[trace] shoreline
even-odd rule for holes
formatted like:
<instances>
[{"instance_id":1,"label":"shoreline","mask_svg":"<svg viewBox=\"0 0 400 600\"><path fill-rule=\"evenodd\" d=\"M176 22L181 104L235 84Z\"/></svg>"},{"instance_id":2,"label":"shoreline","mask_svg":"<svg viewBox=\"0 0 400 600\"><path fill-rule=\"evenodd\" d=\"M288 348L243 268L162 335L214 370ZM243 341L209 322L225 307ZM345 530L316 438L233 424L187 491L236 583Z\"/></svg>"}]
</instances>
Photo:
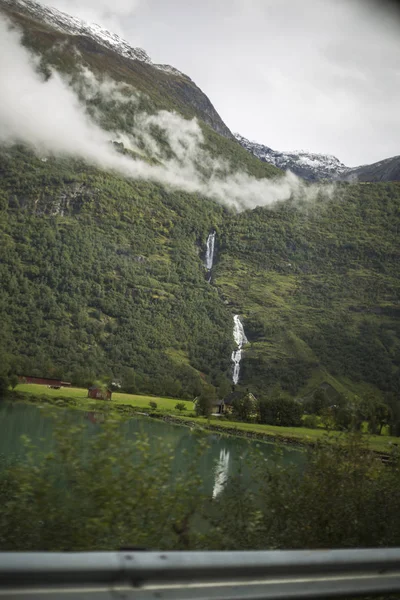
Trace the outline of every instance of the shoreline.
<instances>
[{"instance_id":1,"label":"shoreline","mask_svg":"<svg viewBox=\"0 0 400 600\"><path fill-rule=\"evenodd\" d=\"M315 448L321 439L317 439L293 437L265 431L254 431L237 427L233 420L230 425L221 425L207 421L198 422L197 418L175 415L165 411L156 412L144 410L142 407L95 400L90 401L84 404L74 398L29 394L31 393L14 391L9 393L7 397L12 401L34 404L44 404L57 408L66 408L88 412L104 412L115 413L121 419L139 416L161 420L167 423L173 424L203 431L209 431L224 435L266 443L278 444L300 449ZM390 449L384 450L369 448L375 455L385 462L390 458Z\"/></svg>"},{"instance_id":2,"label":"shoreline","mask_svg":"<svg viewBox=\"0 0 400 600\"><path fill-rule=\"evenodd\" d=\"M280 444L292 446L302 449L309 447L315 447L315 442L311 440L300 440L282 436L274 436L273 434L242 430L234 426L234 422L232 422L232 427L223 427L217 424L209 423L205 424L190 420L190 418L182 418L172 415L158 414L152 413L147 416L160 419L165 422L197 429L205 431L212 431L239 438L246 438L253 441L257 441L267 443Z\"/></svg>"},{"instance_id":3,"label":"shoreline","mask_svg":"<svg viewBox=\"0 0 400 600\"><path fill-rule=\"evenodd\" d=\"M247 431L235 427L235 422L232 422L232 426L226 427L220 425L208 422L200 423L190 417L183 417L165 412L144 411L142 407L136 407L124 404L110 404L109 402L93 401L86 406L72 398L62 397L51 397L44 395L38 396L24 392L10 392L9 399L14 402L23 402L31 404L45 404L51 407L58 408L68 408L72 410L79 410L83 412L115 412L119 417L128 419L134 416L141 416L153 419L161 420L168 423L202 431L210 431L225 435L266 443L281 444L299 448L315 447L315 441L307 439L301 440L292 438L285 436L276 435L266 432Z\"/></svg>"}]
</instances>

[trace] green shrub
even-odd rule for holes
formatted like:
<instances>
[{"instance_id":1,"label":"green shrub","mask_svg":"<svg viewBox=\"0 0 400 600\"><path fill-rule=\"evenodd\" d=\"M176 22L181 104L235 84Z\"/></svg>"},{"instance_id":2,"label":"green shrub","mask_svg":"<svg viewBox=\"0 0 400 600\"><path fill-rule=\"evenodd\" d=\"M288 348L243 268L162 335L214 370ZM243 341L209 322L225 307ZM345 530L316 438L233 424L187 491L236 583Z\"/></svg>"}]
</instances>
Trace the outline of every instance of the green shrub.
<instances>
[{"instance_id":1,"label":"green shrub","mask_svg":"<svg viewBox=\"0 0 400 600\"><path fill-rule=\"evenodd\" d=\"M283 395L279 392L278 392L267 398L261 398L259 401L259 419L261 423L282 426L301 426L302 422L301 418L303 411L302 406L296 401Z\"/></svg>"},{"instance_id":2,"label":"green shrub","mask_svg":"<svg viewBox=\"0 0 400 600\"><path fill-rule=\"evenodd\" d=\"M302 420L304 427L315 429L318 427L318 419L316 415L312 414L310 415L305 415Z\"/></svg>"},{"instance_id":3,"label":"green shrub","mask_svg":"<svg viewBox=\"0 0 400 600\"><path fill-rule=\"evenodd\" d=\"M84 426L80 428L65 421L59 423L54 432L55 446L51 454L41 456L28 442L28 461L7 466L0 463L0 550L37 550L68 551L111 550L136 544L148 548L186 548L197 544L192 523L193 507L204 503L197 459L179 469L173 463L174 451L161 439L155 442L142 434L127 440L115 424L105 423L99 431L88 439L83 436ZM201 443L197 449L202 452Z\"/></svg>"},{"instance_id":4,"label":"green shrub","mask_svg":"<svg viewBox=\"0 0 400 600\"><path fill-rule=\"evenodd\" d=\"M245 479L241 470L228 480L223 492L215 499L205 495L203 485L204 475L200 471L204 444L198 435L189 456L177 463L175 450L161 441L142 436L127 440L114 424L106 423L93 435L83 438L83 429L60 421L54 432L55 446L49 455L41 455L28 445L27 461L9 464L0 462L0 551L69 551L114 550L134 544L151 549L193 549L225 550L375 547L400 545L400 467L398 457L393 454L390 466L382 465L361 443L361 436L346 434L342 444L323 442L310 450L302 465L265 459L265 455L247 455L251 481Z\"/></svg>"},{"instance_id":5,"label":"green shrub","mask_svg":"<svg viewBox=\"0 0 400 600\"><path fill-rule=\"evenodd\" d=\"M185 403L181 402L179 402L175 405L175 409L179 410L180 411L186 410L186 406Z\"/></svg>"},{"instance_id":6,"label":"green shrub","mask_svg":"<svg viewBox=\"0 0 400 600\"><path fill-rule=\"evenodd\" d=\"M219 532L214 538L215 548L223 541L224 549L312 549L396 546L400 543L400 468L398 457L394 457L390 467L381 464L373 453L366 452L360 437L348 434L341 444L324 442L309 451L303 467L271 461L266 462L261 455L258 464L253 465L253 477L257 488L252 490L237 478L231 493L218 501L215 511L224 509L224 519L214 520Z\"/></svg>"},{"instance_id":7,"label":"green shrub","mask_svg":"<svg viewBox=\"0 0 400 600\"><path fill-rule=\"evenodd\" d=\"M149 405L153 410L156 410L157 408L157 403L155 401L151 401L150 400Z\"/></svg>"}]
</instances>

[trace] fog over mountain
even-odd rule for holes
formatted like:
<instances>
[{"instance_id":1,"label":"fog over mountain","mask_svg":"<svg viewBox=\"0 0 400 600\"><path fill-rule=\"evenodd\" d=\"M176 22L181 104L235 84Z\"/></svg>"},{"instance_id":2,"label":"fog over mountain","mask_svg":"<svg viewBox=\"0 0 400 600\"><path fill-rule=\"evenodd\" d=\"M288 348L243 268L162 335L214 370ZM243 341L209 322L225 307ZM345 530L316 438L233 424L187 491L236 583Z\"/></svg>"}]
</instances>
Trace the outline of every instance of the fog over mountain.
<instances>
[{"instance_id":1,"label":"fog over mountain","mask_svg":"<svg viewBox=\"0 0 400 600\"><path fill-rule=\"evenodd\" d=\"M217 110L229 128L250 139L282 151L304 150L337 156L345 165L352 167L374 162L399 154L400 122L397 100L400 87L399 46L400 21L393 3L358 0L280 0L222 0L216 4L213 0L196 3L179 0L143 0L114 2L87 0L45 0L50 4L77 16L97 22L120 34L133 45L145 48L155 62L170 64L191 76L213 101Z\"/></svg>"},{"instance_id":2,"label":"fog over mountain","mask_svg":"<svg viewBox=\"0 0 400 600\"><path fill-rule=\"evenodd\" d=\"M238 209L270 204L293 197L312 198L320 191L317 187L309 188L292 173L270 180L258 180L242 170L233 171L228 161L212 157L203 147L203 133L196 119L187 120L175 113L164 110L152 115L142 113L136 114L134 127L127 135L117 131L104 131L87 112L68 78L53 70L49 79L40 74L38 58L28 52L22 44L19 32L11 27L6 18L0 18L0 79L2 83L2 100L0 104L0 142L11 144L15 142L25 143L42 153L80 157L100 167L117 171L131 178L153 181L190 192L196 192ZM95 91L123 104L128 101L136 103L137 93L133 88L108 80L100 82L85 68L80 75L81 91L86 99ZM138 153L135 157L120 154L110 143L114 140L121 141L132 150L138 150L140 143L145 147L148 156L157 162L152 164ZM162 130L168 143L170 151L169 156L150 133L154 126ZM128 96L121 94L126 89ZM82 89L82 77L85 84Z\"/></svg>"}]
</instances>

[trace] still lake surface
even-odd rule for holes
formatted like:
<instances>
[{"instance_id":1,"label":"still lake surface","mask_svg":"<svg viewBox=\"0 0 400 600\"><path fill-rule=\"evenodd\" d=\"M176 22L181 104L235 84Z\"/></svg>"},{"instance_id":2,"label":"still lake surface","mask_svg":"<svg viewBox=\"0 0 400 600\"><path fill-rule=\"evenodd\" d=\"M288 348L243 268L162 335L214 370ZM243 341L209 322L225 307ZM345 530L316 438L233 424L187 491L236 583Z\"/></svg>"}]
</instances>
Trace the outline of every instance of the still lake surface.
<instances>
[{"instance_id":1,"label":"still lake surface","mask_svg":"<svg viewBox=\"0 0 400 600\"><path fill-rule=\"evenodd\" d=\"M215 496L220 493L231 476L235 475L240 469L243 476L250 481L251 475L246 460L255 447L266 460L276 460L284 464L292 463L300 467L305 461L305 454L298 449L270 443L262 443L212 432L199 432L186 427L140 416L120 422L120 426L125 439L132 439L140 433L148 436L151 448L155 449L160 446L160 439L170 445L173 449L177 468L183 470L190 460L197 460L206 493ZM0 405L0 456L8 462L25 458L26 448L21 437L26 435L39 450L50 451L54 444L53 434L54 428L53 414L63 410L68 416L72 423L85 423L83 435L88 437L96 434L101 427L102 415L98 413L54 408L17 402L2 401ZM197 450L200 440L206 440L208 447L202 456L198 459Z\"/></svg>"}]
</instances>

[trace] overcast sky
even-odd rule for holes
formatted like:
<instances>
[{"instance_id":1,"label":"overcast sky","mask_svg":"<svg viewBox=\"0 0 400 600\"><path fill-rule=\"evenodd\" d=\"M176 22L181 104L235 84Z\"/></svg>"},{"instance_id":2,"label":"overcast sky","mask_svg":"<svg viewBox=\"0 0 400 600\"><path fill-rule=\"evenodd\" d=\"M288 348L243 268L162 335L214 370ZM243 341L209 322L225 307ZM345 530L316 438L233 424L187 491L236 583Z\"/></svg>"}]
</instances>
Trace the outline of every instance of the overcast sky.
<instances>
[{"instance_id":1,"label":"overcast sky","mask_svg":"<svg viewBox=\"0 0 400 600\"><path fill-rule=\"evenodd\" d=\"M134 46L144 47L154 62L168 63L188 74L208 96L227 125L233 131L278 150L303 149L335 155L350 167L400 154L400 18L391 8L380 8L366 0L44 0L48 4L87 20L96 22L120 34Z\"/></svg>"}]
</instances>

